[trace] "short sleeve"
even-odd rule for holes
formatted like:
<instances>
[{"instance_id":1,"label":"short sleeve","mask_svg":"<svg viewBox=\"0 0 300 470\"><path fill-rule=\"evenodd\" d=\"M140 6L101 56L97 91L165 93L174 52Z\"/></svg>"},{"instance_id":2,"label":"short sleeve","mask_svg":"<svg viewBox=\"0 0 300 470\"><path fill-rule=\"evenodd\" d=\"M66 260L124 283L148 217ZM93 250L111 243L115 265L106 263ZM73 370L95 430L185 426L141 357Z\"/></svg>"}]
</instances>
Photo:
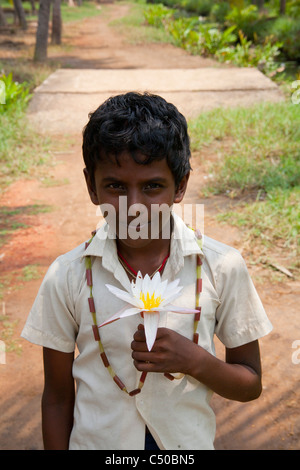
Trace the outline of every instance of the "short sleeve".
<instances>
[{"instance_id":1,"label":"short sleeve","mask_svg":"<svg viewBox=\"0 0 300 470\"><path fill-rule=\"evenodd\" d=\"M222 343L229 348L234 348L258 339L266 335L272 330L272 326L266 314L261 301L251 279L244 260L239 252L234 249L230 249L224 257L217 279L217 289L220 300L220 304L217 309L215 333Z\"/></svg>"},{"instance_id":2,"label":"short sleeve","mask_svg":"<svg viewBox=\"0 0 300 470\"><path fill-rule=\"evenodd\" d=\"M74 308L70 293L71 291L71 276L68 264L60 256L50 267L42 283L21 335L22 337L35 344L68 353L74 351L75 347L75 342L78 330L78 326L74 318Z\"/></svg>"}]
</instances>

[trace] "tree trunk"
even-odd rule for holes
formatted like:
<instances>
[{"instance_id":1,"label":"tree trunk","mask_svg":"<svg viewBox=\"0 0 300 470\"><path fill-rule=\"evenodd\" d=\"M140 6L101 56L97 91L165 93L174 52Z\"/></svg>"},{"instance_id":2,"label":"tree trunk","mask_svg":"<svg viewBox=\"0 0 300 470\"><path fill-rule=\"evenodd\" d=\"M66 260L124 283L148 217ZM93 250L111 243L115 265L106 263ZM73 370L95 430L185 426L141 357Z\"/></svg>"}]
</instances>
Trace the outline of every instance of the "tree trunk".
<instances>
[{"instance_id":1,"label":"tree trunk","mask_svg":"<svg viewBox=\"0 0 300 470\"><path fill-rule=\"evenodd\" d=\"M35 0L30 0L31 7L31 11L32 15L34 15L38 12L36 12L35 4Z\"/></svg>"},{"instance_id":2,"label":"tree trunk","mask_svg":"<svg viewBox=\"0 0 300 470\"><path fill-rule=\"evenodd\" d=\"M52 35L51 40L52 44L61 44L62 27L61 6L61 0L53 0L52 21Z\"/></svg>"},{"instance_id":3,"label":"tree trunk","mask_svg":"<svg viewBox=\"0 0 300 470\"><path fill-rule=\"evenodd\" d=\"M257 5L259 10L262 10L264 7L264 0L257 0Z\"/></svg>"},{"instance_id":4,"label":"tree trunk","mask_svg":"<svg viewBox=\"0 0 300 470\"><path fill-rule=\"evenodd\" d=\"M23 8L22 1L20 0L13 0L14 7L22 30L26 30L27 28L27 23L24 10Z\"/></svg>"},{"instance_id":5,"label":"tree trunk","mask_svg":"<svg viewBox=\"0 0 300 470\"><path fill-rule=\"evenodd\" d=\"M2 26L6 26L7 24L4 12L1 7L0 5L0 27Z\"/></svg>"},{"instance_id":6,"label":"tree trunk","mask_svg":"<svg viewBox=\"0 0 300 470\"><path fill-rule=\"evenodd\" d=\"M283 15L285 14L286 8L286 0L280 0L280 14Z\"/></svg>"},{"instance_id":7,"label":"tree trunk","mask_svg":"<svg viewBox=\"0 0 300 470\"><path fill-rule=\"evenodd\" d=\"M259 10L262 10L264 6L264 0L252 0L251 3L257 6Z\"/></svg>"},{"instance_id":8,"label":"tree trunk","mask_svg":"<svg viewBox=\"0 0 300 470\"><path fill-rule=\"evenodd\" d=\"M52 0L40 0L39 12L38 19L38 24L36 36L36 40L34 56L34 61L41 62L45 61L47 58L48 34L49 27L50 9L50 5Z\"/></svg>"}]
</instances>

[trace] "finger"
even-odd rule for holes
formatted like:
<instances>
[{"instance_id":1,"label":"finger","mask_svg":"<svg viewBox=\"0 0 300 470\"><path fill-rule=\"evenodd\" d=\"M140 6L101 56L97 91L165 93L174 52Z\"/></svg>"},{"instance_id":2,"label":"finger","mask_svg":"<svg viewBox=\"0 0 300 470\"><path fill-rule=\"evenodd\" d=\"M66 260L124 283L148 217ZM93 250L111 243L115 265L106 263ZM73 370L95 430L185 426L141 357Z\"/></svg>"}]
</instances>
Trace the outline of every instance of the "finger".
<instances>
[{"instance_id":1,"label":"finger","mask_svg":"<svg viewBox=\"0 0 300 470\"><path fill-rule=\"evenodd\" d=\"M139 363L149 363L153 362L153 357L151 357L151 353L142 351L133 351L132 353L132 357L134 360L135 361Z\"/></svg>"},{"instance_id":2,"label":"finger","mask_svg":"<svg viewBox=\"0 0 300 470\"><path fill-rule=\"evenodd\" d=\"M156 372L155 368L155 364L154 364L147 362L139 362L134 360L133 363L136 369L141 372Z\"/></svg>"},{"instance_id":3,"label":"finger","mask_svg":"<svg viewBox=\"0 0 300 470\"><path fill-rule=\"evenodd\" d=\"M146 352L148 351L147 346L145 341L137 341L133 340L131 344L131 349L134 351L142 352Z\"/></svg>"},{"instance_id":4,"label":"finger","mask_svg":"<svg viewBox=\"0 0 300 470\"><path fill-rule=\"evenodd\" d=\"M145 333L143 325L139 325L138 328L139 329L135 332L133 337L135 341L144 341L146 340Z\"/></svg>"}]
</instances>

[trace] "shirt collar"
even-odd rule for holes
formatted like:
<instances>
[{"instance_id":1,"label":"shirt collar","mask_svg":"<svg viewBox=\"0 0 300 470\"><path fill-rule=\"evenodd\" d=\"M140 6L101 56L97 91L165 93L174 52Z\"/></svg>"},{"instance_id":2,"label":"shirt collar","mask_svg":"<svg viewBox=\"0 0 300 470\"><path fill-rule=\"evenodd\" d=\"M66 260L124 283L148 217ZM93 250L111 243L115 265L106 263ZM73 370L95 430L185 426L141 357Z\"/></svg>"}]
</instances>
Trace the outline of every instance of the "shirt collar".
<instances>
[{"instance_id":1,"label":"shirt collar","mask_svg":"<svg viewBox=\"0 0 300 470\"><path fill-rule=\"evenodd\" d=\"M198 254L203 258L203 253L198 242L194 231L188 227L178 215L172 212L174 222L174 226L171 238L171 243L170 256L163 273L162 278L173 279L183 266L185 256L189 256L194 254ZM102 263L103 267L114 274L115 278L119 280L125 287L129 286L130 282L127 276L125 281L124 271L118 260L115 237L106 222L97 231L91 242L84 252L83 257L88 256L102 257Z\"/></svg>"}]
</instances>

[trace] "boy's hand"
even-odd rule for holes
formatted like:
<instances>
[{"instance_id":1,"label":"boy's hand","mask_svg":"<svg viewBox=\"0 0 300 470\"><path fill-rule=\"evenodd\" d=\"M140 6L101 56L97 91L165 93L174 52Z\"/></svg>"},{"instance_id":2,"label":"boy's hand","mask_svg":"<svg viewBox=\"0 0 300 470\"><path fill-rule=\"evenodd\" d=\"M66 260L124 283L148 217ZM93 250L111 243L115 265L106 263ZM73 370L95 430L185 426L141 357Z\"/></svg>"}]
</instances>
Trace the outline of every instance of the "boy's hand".
<instances>
[{"instance_id":1,"label":"boy's hand","mask_svg":"<svg viewBox=\"0 0 300 470\"><path fill-rule=\"evenodd\" d=\"M226 362L219 359L192 341L172 330L165 328L158 328L156 340L150 353L147 348L143 324L139 325L131 344L134 363L137 370L146 372L181 373L189 375L205 385L216 393L226 398L246 402L257 398L262 391L260 358L258 340L254 341L235 348L226 349Z\"/></svg>"},{"instance_id":2,"label":"boy's hand","mask_svg":"<svg viewBox=\"0 0 300 470\"><path fill-rule=\"evenodd\" d=\"M194 346L193 342L174 331L166 328L158 328L156 340L150 353L147 348L144 327L141 323L134 335L134 339L131 345L135 368L140 371L155 372L182 373L186 374L189 373L188 369L189 359L191 356Z\"/></svg>"}]
</instances>

